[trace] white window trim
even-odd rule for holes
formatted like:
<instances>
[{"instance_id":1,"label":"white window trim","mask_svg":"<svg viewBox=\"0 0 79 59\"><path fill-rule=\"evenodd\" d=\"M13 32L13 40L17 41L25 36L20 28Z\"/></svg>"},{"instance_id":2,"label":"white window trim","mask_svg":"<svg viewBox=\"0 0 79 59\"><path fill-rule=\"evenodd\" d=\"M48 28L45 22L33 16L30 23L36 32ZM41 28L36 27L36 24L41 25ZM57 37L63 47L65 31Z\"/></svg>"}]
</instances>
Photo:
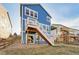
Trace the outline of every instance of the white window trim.
<instances>
[{"instance_id":1,"label":"white window trim","mask_svg":"<svg viewBox=\"0 0 79 59\"><path fill-rule=\"evenodd\" d=\"M51 21L50 19L52 19L48 16L46 16L48 22L52 22Z\"/></svg>"},{"instance_id":2,"label":"white window trim","mask_svg":"<svg viewBox=\"0 0 79 59\"><path fill-rule=\"evenodd\" d=\"M25 15L30 16L30 12L29 8L25 7L24 14L25 12ZM29 9L29 15L26 14L26 8L28 11Z\"/></svg>"},{"instance_id":3,"label":"white window trim","mask_svg":"<svg viewBox=\"0 0 79 59\"><path fill-rule=\"evenodd\" d=\"M27 7L25 7L25 11L24 12L26 16L30 16L36 19L38 19L38 12ZM30 10L29 11L29 15L26 14L26 9ZM33 16L31 16L31 12L30 11L34 12L33 13ZM37 17L35 17L35 12L37 15Z\"/></svg>"},{"instance_id":4,"label":"white window trim","mask_svg":"<svg viewBox=\"0 0 79 59\"><path fill-rule=\"evenodd\" d=\"M33 17L37 19L38 19L38 12L34 11L34 16ZM35 12L37 15L37 17L35 17Z\"/></svg>"},{"instance_id":5,"label":"white window trim","mask_svg":"<svg viewBox=\"0 0 79 59\"><path fill-rule=\"evenodd\" d=\"M49 25L44 24L41 24L40 22L42 29L42 30L47 31L49 31L46 29L49 29ZM47 28L43 28L43 25L46 27Z\"/></svg>"}]
</instances>

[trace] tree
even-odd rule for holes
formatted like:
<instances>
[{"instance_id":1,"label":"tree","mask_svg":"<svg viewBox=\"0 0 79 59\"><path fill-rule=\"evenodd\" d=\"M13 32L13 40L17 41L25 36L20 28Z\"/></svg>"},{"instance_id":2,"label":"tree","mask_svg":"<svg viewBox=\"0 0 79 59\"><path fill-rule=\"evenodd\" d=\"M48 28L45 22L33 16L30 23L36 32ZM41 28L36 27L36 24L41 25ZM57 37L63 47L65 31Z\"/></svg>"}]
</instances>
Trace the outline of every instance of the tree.
<instances>
[{"instance_id":1,"label":"tree","mask_svg":"<svg viewBox=\"0 0 79 59\"><path fill-rule=\"evenodd\" d=\"M17 37L17 33L14 33L14 37Z\"/></svg>"}]
</instances>

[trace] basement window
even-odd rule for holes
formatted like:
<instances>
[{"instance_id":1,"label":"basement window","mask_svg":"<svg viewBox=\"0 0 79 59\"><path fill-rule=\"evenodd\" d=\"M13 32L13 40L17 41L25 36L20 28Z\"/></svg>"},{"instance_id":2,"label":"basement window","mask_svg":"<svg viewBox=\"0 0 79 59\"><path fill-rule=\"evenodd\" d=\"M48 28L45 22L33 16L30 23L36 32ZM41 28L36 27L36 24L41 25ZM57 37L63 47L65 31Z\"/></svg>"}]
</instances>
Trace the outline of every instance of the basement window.
<instances>
[{"instance_id":1,"label":"basement window","mask_svg":"<svg viewBox=\"0 0 79 59\"><path fill-rule=\"evenodd\" d=\"M46 29L46 26L44 25L43 24L43 29L47 30Z\"/></svg>"}]
</instances>

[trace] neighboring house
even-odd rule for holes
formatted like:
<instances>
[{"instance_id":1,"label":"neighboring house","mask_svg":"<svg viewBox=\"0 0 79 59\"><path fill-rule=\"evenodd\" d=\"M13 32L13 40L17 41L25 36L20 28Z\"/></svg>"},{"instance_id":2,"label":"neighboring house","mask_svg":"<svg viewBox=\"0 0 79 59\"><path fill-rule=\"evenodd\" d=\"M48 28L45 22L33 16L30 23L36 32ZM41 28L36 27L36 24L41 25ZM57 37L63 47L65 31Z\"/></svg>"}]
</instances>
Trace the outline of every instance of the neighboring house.
<instances>
[{"instance_id":1,"label":"neighboring house","mask_svg":"<svg viewBox=\"0 0 79 59\"><path fill-rule=\"evenodd\" d=\"M51 26L57 28L55 29L56 33L55 31L56 35L56 40L54 41L58 42L67 43L72 43L79 40L78 33L79 35L79 30L67 27L63 25L59 24L54 24ZM54 31L53 29L52 31Z\"/></svg>"},{"instance_id":2,"label":"neighboring house","mask_svg":"<svg viewBox=\"0 0 79 59\"><path fill-rule=\"evenodd\" d=\"M11 28L12 26L10 18L8 13L6 9L0 4L0 39L4 39L8 38L11 33Z\"/></svg>"},{"instance_id":3,"label":"neighboring house","mask_svg":"<svg viewBox=\"0 0 79 59\"><path fill-rule=\"evenodd\" d=\"M21 26L22 30L21 28L22 36L22 43L25 44L37 44L35 43L40 44L49 43L51 46L53 44L51 38L50 40L51 34L51 20L50 22L51 17L43 7L39 4L21 4L20 6L21 10L20 8L21 16Z\"/></svg>"}]
</instances>

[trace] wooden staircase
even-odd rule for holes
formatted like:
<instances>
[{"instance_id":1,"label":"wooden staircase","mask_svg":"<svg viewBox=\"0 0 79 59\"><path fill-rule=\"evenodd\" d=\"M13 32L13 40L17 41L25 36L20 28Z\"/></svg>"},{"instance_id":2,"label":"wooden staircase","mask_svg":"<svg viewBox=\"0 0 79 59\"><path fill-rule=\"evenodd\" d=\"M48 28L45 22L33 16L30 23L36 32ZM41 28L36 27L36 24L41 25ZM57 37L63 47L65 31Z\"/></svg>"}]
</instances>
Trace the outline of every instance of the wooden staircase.
<instances>
[{"instance_id":1,"label":"wooden staircase","mask_svg":"<svg viewBox=\"0 0 79 59\"><path fill-rule=\"evenodd\" d=\"M48 44L53 46L53 43L51 39L47 37L45 33L39 28L39 26L27 25L27 27L29 27L34 28L39 35L47 42L48 42Z\"/></svg>"}]
</instances>

